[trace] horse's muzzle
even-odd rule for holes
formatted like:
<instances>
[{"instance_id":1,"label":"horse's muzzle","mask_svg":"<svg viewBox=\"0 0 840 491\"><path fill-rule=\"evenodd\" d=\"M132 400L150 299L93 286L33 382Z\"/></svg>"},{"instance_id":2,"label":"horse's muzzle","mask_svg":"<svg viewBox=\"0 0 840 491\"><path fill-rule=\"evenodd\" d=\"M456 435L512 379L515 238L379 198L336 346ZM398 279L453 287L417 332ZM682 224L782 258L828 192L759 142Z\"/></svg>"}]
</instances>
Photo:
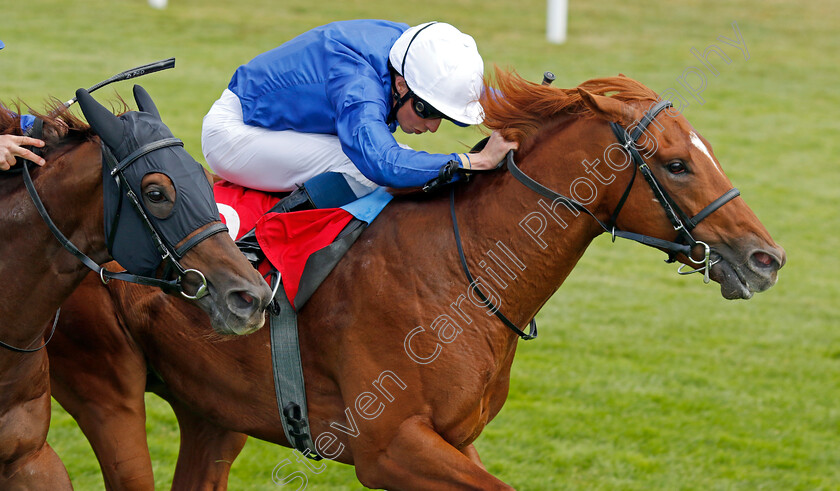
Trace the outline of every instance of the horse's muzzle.
<instances>
[{"instance_id":1,"label":"horse's muzzle","mask_svg":"<svg viewBox=\"0 0 840 491\"><path fill-rule=\"evenodd\" d=\"M769 246L750 249L744 253L739 253L724 246L716 249L715 255L719 255L721 260L711 268L710 278L721 285L721 295L727 299L750 299L754 293L766 291L776 283L778 276L778 270L786 263L786 254L782 248Z\"/></svg>"}]
</instances>

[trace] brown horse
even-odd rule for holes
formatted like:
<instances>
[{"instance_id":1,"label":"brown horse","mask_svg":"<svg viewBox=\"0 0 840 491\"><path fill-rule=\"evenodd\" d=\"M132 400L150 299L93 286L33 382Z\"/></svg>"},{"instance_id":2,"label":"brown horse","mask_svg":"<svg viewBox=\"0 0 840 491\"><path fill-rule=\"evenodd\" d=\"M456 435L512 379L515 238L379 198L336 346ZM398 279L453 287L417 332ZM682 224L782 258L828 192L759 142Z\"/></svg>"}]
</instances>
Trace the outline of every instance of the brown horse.
<instances>
[{"instance_id":1,"label":"brown horse","mask_svg":"<svg viewBox=\"0 0 840 491\"><path fill-rule=\"evenodd\" d=\"M560 286L593 239L604 231L598 222L564 200L547 201L507 172L497 171L457 185L453 201L468 264L494 308L475 294L461 269L453 235L448 196L399 196L370 226L300 312L301 351L313 439L321 456L355 466L359 482L374 489L511 489L484 469L472 443L505 402L518 337L490 313L497 307L515 324L523 327ZM226 487L229 466L249 435L286 446L274 392L268 331L219 343L206 338L199 310L148 288L119 284L104 287L91 278L67 301L61 327L50 350L54 396L78 422L91 442L110 489L152 489L153 480L144 427L144 390L148 387L171 401L181 427L181 447L173 488L214 489ZM514 75L499 73L496 78L505 99L485 99L486 124L521 142L517 157L521 170L546 187L565 192L607 225L620 207L616 228L661 239L658 248L678 235L652 188L640 181L629 185L642 171L616 142L608 121L627 126L639 121L659 97L644 86L626 77L593 80L569 91L531 84ZM711 247L711 276L726 298L746 298L773 285L786 256L742 199L718 200L732 186L706 143L681 115L670 112L654 117L639 148L658 184L680 209L697 213L716 202L715 209L691 231L696 240L691 256L702 257L704 243ZM284 484L296 478L279 469L274 476ZM120 369L102 370L104 363Z\"/></svg>"},{"instance_id":2,"label":"brown horse","mask_svg":"<svg viewBox=\"0 0 840 491\"><path fill-rule=\"evenodd\" d=\"M50 395L47 352L41 349L58 308L83 280L90 270L57 240L38 211L25 186L23 173L8 172L0 178L0 221L5 237L0 243L0 276L5 280L0 298L0 475L0 489L63 489L71 487L66 470L46 441L50 417ZM66 111L64 105L58 105L42 116L45 166L31 170L31 182L55 225L84 254L100 265L110 260L103 224L103 150L100 145L99 128L93 129ZM199 270L205 279L210 293L195 301L203 325L208 322L208 313L214 320L213 325L221 332L250 332L261 326L270 291L260 276L243 257L226 233L213 235L186 252L180 260L184 268L196 270L184 282L198 298ZM192 172L201 172L201 166L181 148L149 153L143 157L161 171L148 173L143 180L140 196L149 213L157 213L186 196L184 188L176 188L168 175L180 175L183 168L194 165ZM21 134L19 116L0 109L0 134ZM144 117L150 128L163 131L164 127L144 90L137 104L143 99L148 112ZM90 119L89 109L106 112L114 121L105 124L121 124L139 113L122 115L119 119L90 99L83 108ZM218 224L217 220L192 231L190 237ZM128 133L124 137L145 144L136 134Z\"/></svg>"}]
</instances>

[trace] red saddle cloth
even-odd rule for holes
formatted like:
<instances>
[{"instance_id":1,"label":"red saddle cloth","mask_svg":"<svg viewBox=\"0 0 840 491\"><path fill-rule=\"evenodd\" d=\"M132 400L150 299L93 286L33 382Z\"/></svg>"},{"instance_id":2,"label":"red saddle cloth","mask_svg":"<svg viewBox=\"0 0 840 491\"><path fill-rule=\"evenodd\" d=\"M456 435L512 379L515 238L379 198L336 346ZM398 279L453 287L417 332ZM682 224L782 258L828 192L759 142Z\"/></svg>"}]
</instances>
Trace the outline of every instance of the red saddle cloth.
<instances>
[{"instance_id":1,"label":"red saddle cloth","mask_svg":"<svg viewBox=\"0 0 840 491\"><path fill-rule=\"evenodd\" d=\"M315 252L331 244L339 234L355 217L341 208L308 210L285 213L265 213L280 200L274 194L246 188L223 180L214 184L214 194L223 221L227 224L231 234L237 239L255 227L257 240L269 264L264 261L259 267L260 273L267 275L272 265L280 273L287 296L293 306L307 259Z\"/></svg>"}]
</instances>

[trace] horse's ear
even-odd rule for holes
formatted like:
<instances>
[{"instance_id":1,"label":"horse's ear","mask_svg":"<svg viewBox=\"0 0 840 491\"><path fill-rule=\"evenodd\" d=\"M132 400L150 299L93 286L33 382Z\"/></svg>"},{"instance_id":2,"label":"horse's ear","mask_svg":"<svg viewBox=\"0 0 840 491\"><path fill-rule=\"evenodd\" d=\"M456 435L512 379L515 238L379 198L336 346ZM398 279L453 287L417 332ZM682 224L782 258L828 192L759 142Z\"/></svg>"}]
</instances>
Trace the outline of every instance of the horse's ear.
<instances>
[{"instance_id":1,"label":"horse's ear","mask_svg":"<svg viewBox=\"0 0 840 491\"><path fill-rule=\"evenodd\" d=\"M133 90L134 97L140 111L150 113L161 121L161 117L155 105L147 91L142 86L134 85Z\"/></svg>"},{"instance_id":2,"label":"horse's ear","mask_svg":"<svg viewBox=\"0 0 840 491\"><path fill-rule=\"evenodd\" d=\"M123 122L109 110L100 104L84 89L77 89L76 96L79 104L85 117L92 128L109 147L116 148L122 143L124 130Z\"/></svg>"},{"instance_id":3,"label":"horse's ear","mask_svg":"<svg viewBox=\"0 0 840 491\"><path fill-rule=\"evenodd\" d=\"M610 97L593 94L581 88L577 88L582 99L583 103L599 117L606 120L624 125L628 125L632 123L634 119L634 114L633 110L629 105Z\"/></svg>"}]
</instances>

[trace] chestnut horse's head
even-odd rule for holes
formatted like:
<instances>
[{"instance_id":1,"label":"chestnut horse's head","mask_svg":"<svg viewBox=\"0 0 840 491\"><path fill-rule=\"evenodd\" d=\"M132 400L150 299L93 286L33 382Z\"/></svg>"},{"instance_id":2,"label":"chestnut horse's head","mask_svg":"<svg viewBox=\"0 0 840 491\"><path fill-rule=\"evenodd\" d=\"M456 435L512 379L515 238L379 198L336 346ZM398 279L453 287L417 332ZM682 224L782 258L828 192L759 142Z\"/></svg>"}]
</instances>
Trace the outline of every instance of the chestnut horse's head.
<instances>
[{"instance_id":1,"label":"chestnut horse's head","mask_svg":"<svg viewBox=\"0 0 840 491\"><path fill-rule=\"evenodd\" d=\"M594 210L593 215L608 232L666 250L675 259L721 284L721 294L727 299L748 298L773 286L786 259L784 250L774 242L765 228L733 187L713 153L710 144L676 111L644 85L624 76L590 80L573 89L558 89L530 83L513 74L496 72L503 97L485 97L486 125L500 130L509 137L528 142L523 148L526 153L548 138L535 117L525 117L526 111L538 114L542 121L571 116L589 118L589 124L580 126L576 137L589 152L598 152L597 156L588 155L581 173L593 186L592 202L583 204L572 198L575 206ZM527 108L511 119L510 111L515 105ZM568 124L559 127L574 131Z\"/></svg>"},{"instance_id":2,"label":"chestnut horse's head","mask_svg":"<svg viewBox=\"0 0 840 491\"><path fill-rule=\"evenodd\" d=\"M234 244L221 223L211 188L201 165L192 158L164 124L152 100L141 87L135 85L134 96L140 110L116 116L81 89L77 93L81 108L102 144L102 177L105 246L109 255L133 275L175 277L169 281L146 278L139 282L160 286L167 291L175 291L198 304L210 317L214 329L223 334L248 334L264 324L264 310L271 298L271 290Z\"/></svg>"}]
</instances>

